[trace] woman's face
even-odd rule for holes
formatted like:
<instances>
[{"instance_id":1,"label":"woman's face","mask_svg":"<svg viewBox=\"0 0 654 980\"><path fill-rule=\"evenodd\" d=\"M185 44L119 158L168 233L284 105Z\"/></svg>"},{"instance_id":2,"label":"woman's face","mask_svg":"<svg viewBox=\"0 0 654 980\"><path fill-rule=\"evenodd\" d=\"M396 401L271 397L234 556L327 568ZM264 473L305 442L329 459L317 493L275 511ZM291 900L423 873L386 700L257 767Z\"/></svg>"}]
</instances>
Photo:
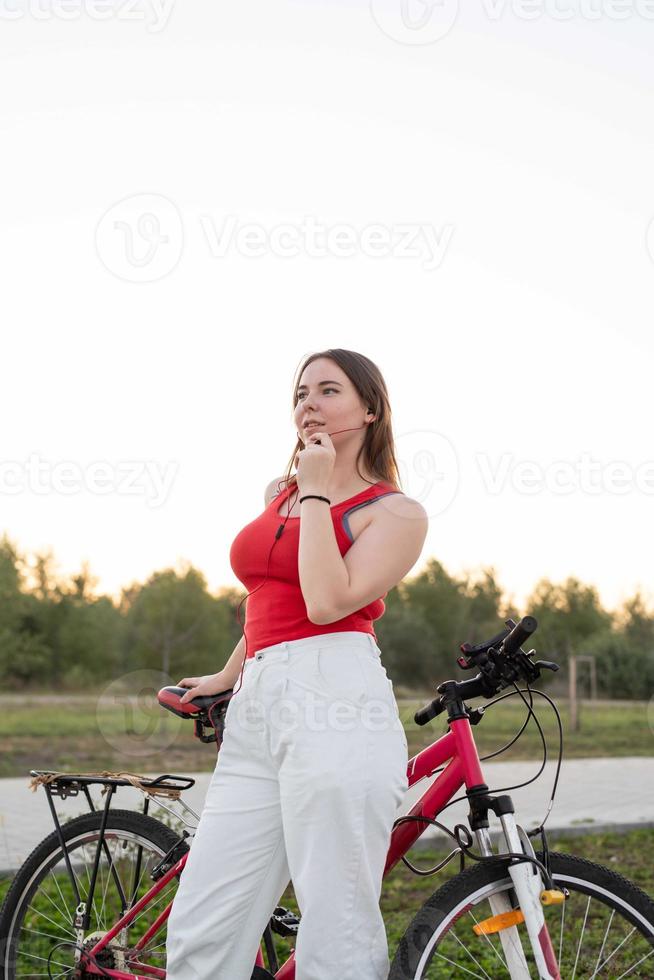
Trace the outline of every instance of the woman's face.
<instances>
[{"instance_id":1,"label":"woman's face","mask_svg":"<svg viewBox=\"0 0 654 980\"><path fill-rule=\"evenodd\" d=\"M294 420L298 434L305 444L311 432L325 430L331 435L338 430L367 426L366 414L367 409L349 378L336 363L327 358L320 358L307 365L300 379L297 390L297 401L294 413ZM314 419L320 424L312 428L306 428L305 424L310 419ZM345 433L336 435L337 440L346 439L355 433Z\"/></svg>"}]
</instances>

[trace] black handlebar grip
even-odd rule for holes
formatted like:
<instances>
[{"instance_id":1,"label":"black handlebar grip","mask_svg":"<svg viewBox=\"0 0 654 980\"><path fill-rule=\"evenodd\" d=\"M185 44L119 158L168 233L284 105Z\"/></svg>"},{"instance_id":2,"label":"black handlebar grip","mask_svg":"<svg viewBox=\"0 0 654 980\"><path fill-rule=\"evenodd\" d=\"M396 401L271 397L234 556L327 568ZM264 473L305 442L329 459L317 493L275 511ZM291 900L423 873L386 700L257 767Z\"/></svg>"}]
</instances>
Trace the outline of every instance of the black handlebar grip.
<instances>
[{"instance_id":1,"label":"black handlebar grip","mask_svg":"<svg viewBox=\"0 0 654 980\"><path fill-rule=\"evenodd\" d=\"M534 633L537 628L537 622L535 618L531 616L525 616L516 625L505 639L502 648L503 653L510 655L516 652L529 637Z\"/></svg>"},{"instance_id":2,"label":"black handlebar grip","mask_svg":"<svg viewBox=\"0 0 654 980\"><path fill-rule=\"evenodd\" d=\"M422 726L426 724L444 710L445 706L442 702L442 698L439 696L429 704L417 710L414 716L414 720L417 725Z\"/></svg>"}]
</instances>

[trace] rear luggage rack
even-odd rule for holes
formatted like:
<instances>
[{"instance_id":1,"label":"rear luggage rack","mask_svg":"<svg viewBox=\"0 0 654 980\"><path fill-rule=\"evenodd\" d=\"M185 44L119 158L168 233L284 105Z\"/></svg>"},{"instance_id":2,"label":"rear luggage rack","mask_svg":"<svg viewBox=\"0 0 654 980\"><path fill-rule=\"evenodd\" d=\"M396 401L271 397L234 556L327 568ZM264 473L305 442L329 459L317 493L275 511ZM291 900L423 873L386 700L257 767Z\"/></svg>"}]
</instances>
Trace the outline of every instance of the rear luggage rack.
<instances>
[{"instance_id":1,"label":"rear luggage rack","mask_svg":"<svg viewBox=\"0 0 654 980\"><path fill-rule=\"evenodd\" d=\"M103 796L111 786L113 792L121 786L132 786L151 796L159 796L178 799L181 792L195 786L195 780L190 777L167 774L163 774L154 778L129 772L68 773L43 770L30 770L31 781L30 789L35 792L39 785L45 785L52 794L62 799L77 796L81 790L87 794L87 788L91 785L104 785Z\"/></svg>"}]
</instances>

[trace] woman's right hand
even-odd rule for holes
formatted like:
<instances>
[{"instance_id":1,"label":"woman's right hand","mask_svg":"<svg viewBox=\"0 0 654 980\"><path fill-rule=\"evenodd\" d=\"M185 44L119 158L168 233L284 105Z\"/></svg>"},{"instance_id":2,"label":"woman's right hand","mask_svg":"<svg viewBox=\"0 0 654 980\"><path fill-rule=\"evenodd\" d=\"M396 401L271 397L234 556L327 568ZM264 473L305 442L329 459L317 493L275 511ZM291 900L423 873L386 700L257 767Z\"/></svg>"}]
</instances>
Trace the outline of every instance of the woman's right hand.
<instances>
[{"instance_id":1,"label":"woman's right hand","mask_svg":"<svg viewBox=\"0 0 654 980\"><path fill-rule=\"evenodd\" d=\"M222 670L214 674L197 677L192 677L184 678L178 682L177 686L184 687L190 688L180 699L180 703L186 703L196 697L217 694L229 689L230 685L226 682Z\"/></svg>"}]
</instances>

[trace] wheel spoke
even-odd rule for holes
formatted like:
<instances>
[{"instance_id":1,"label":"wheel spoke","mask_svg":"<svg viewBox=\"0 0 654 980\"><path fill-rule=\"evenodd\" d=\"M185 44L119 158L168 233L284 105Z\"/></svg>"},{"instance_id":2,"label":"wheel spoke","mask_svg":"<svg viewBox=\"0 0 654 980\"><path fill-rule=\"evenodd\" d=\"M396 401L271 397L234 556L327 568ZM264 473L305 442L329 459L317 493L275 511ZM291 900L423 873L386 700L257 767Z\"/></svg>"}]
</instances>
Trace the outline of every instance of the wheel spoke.
<instances>
[{"instance_id":1,"label":"wheel spoke","mask_svg":"<svg viewBox=\"0 0 654 980\"><path fill-rule=\"evenodd\" d=\"M615 914L615 910L612 910L607 925L597 959L593 973L590 980L594 980L597 974L608 936L613 920Z\"/></svg>"},{"instance_id":2,"label":"wheel spoke","mask_svg":"<svg viewBox=\"0 0 654 980\"><path fill-rule=\"evenodd\" d=\"M68 910L66 900L61 890L59 883L57 874L51 871L50 873L61 899L63 905L62 914L69 919L71 930L71 934L75 934L73 932L74 922L73 917ZM47 892L44 892L49 899Z\"/></svg>"},{"instance_id":3,"label":"wheel spoke","mask_svg":"<svg viewBox=\"0 0 654 980\"><path fill-rule=\"evenodd\" d=\"M561 920L560 931L559 944L558 963L559 971L560 973L564 930L565 918L565 914L566 902L564 901L561 907Z\"/></svg>"},{"instance_id":4,"label":"wheel spoke","mask_svg":"<svg viewBox=\"0 0 654 980\"><path fill-rule=\"evenodd\" d=\"M137 883L134 893L134 901L140 890L142 879L143 881L143 876L146 871L147 860L143 860L138 882Z\"/></svg>"},{"instance_id":5,"label":"wheel spoke","mask_svg":"<svg viewBox=\"0 0 654 980\"><path fill-rule=\"evenodd\" d=\"M106 868L106 880L102 892L102 904L101 908L103 915L103 922L106 912L106 902L108 889L111 882L114 881L112 870L118 879L119 892L118 890L118 898L121 902L121 896L120 892L125 893L119 871L119 866L117 862L116 853L120 845L120 840L117 836L112 839L106 840L106 848L109 858L109 862ZM101 864L99 870L102 880L104 880L105 872L105 865ZM111 846L112 842L114 846L114 853L111 852Z\"/></svg>"},{"instance_id":6,"label":"wheel spoke","mask_svg":"<svg viewBox=\"0 0 654 980\"><path fill-rule=\"evenodd\" d=\"M454 939L458 942L460 946L480 970L482 970L484 976L487 980L491 980L488 974L470 951L467 946L463 942L454 932L453 934Z\"/></svg>"},{"instance_id":7,"label":"wheel spoke","mask_svg":"<svg viewBox=\"0 0 654 980\"><path fill-rule=\"evenodd\" d=\"M19 955L32 959L38 960L47 963L49 958L45 957L23 951L21 951ZM70 969L69 965L53 960L49 961L52 964L64 967L66 969Z\"/></svg>"},{"instance_id":8,"label":"wheel spoke","mask_svg":"<svg viewBox=\"0 0 654 980\"><path fill-rule=\"evenodd\" d=\"M99 871L99 875L102 893L101 911L103 919L106 911L106 904L107 892L111 878L111 869L109 868L106 878L106 881L103 885L104 875L104 868L102 864L100 864ZM107 848L111 860L113 863L113 858L111 855L111 849L108 843Z\"/></svg>"},{"instance_id":9,"label":"wheel spoke","mask_svg":"<svg viewBox=\"0 0 654 980\"><path fill-rule=\"evenodd\" d=\"M56 928L60 928L60 924L53 919L52 919L45 913L36 909L30 904L28 904L28 908L36 914L41 916L49 922ZM21 925L21 930L25 928L25 927ZM74 932L72 935L74 936Z\"/></svg>"},{"instance_id":10,"label":"wheel spoke","mask_svg":"<svg viewBox=\"0 0 654 980\"><path fill-rule=\"evenodd\" d=\"M127 900L129 898L129 888L125 888L125 884L120 873L120 859L115 865L116 872L116 876L120 885L120 889ZM121 848L123 844L128 845L128 841L122 841L117 835L114 839L115 846L117 851Z\"/></svg>"},{"instance_id":11,"label":"wheel spoke","mask_svg":"<svg viewBox=\"0 0 654 980\"><path fill-rule=\"evenodd\" d=\"M631 930L621 941L614 949L608 957L604 960L599 969L595 972L594 976L602 970L631 937L636 930L634 926Z\"/></svg>"},{"instance_id":12,"label":"wheel spoke","mask_svg":"<svg viewBox=\"0 0 654 980\"><path fill-rule=\"evenodd\" d=\"M36 972L31 970L27 973L15 973L16 978L20 978L22 977L31 979L37 977L45 977L52 978L52 980L58 980L59 977L70 976L70 972L73 968L64 965L64 969L68 972L51 975L47 972ZM54 964L58 966L63 964Z\"/></svg>"},{"instance_id":13,"label":"wheel spoke","mask_svg":"<svg viewBox=\"0 0 654 980\"><path fill-rule=\"evenodd\" d=\"M488 935L484 933L483 937L486 941L502 964L504 968L508 971L507 964L499 952L495 944L493 943ZM469 912L469 914L475 923L478 926L478 921L472 912Z\"/></svg>"},{"instance_id":14,"label":"wheel spoke","mask_svg":"<svg viewBox=\"0 0 654 980\"><path fill-rule=\"evenodd\" d=\"M142 916L149 910L152 910L161 905L163 901L167 899L169 892L166 892L164 896L157 896L157 898L153 900L135 916L130 924L130 928L143 917Z\"/></svg>"},{"instance_id":15,"label":"wheel spoke","mask_svg":"<svg viewBox=\"0 0 654 980\"><path fill-rule=\"evenodd\" d=\"M80 900L86 904L88 911L88 906L90 894L90 888L91 878L88 865L89 861L86 852L86 843L84 843L81 848L83 859L83 869L88 883L88 887L84 888L81 878L74 872L77 882L80 896ZM95 907L95 897L93 897L91 904L92 910L99 928L99 921L97 911Z\"/></svg>"},{"instance_id":16,"label":"wheel spoke","mask_svg":"<svg viewBox=\"0 0 654 980\"><path fill-rule=\"evenodd\" d=\"M66 909L60 909L45 889L41 894L48 900L58 914L63 915L69 919L71 927L69 931L69 935L74 937L73 923ZM35 913L48 918L43 912L37 910L30 906ZM48 920L59 928L63 928L61 924L51 919ZM62 900L64 900L62 894Z\"/></svg>"},{"instance_id":17,"label":"wheel spoke","mask_svg":"<svg viewBox=\"0 0 654 980\"><path fill-rule=\"evenodd\" d=\"M71 940L69 938L64 936L58 935L54 935L29 927L21 926L21 932L31 933L32 934L42 936L57 942L68 942Z\"/></svg>"},{"instance_id":18,"label":"wheel spoke","mask_svg":"<svg viewBox=\"0 0 654 980\"><path fill-rule=\"evenodd\" d=\"M441 959L455 967L457 970L461 970L473 977L477 978L477 980L484 980L483 976L474 972L461 964L456 962L437 950L436 951L436 955Z\"/></svg>"},{"instance_id":19,"label":"wheel spoke","mask_svg":"<svg viewBox=\"0 0 654 980\"><path fill-rule=\"evenodd\" d=\"M621 975L614 980L623 980L623 978L628 976L638 966L654 954L654 950L650 950L648 953L643 956L631 967L626 971L620 974Z\"/></svg>"},{"instance_id":20,"label":"wheel spoke","mask_svg":"<svg viewBox=\"0 0 654 980\"><path fill-rule=\"evenodd\" d=\"M579 939L574 967L570 980L575 980L575 977L584 936L591 899L589 895L586 907L581 933Z\"/></svg>"}]
</instances>

